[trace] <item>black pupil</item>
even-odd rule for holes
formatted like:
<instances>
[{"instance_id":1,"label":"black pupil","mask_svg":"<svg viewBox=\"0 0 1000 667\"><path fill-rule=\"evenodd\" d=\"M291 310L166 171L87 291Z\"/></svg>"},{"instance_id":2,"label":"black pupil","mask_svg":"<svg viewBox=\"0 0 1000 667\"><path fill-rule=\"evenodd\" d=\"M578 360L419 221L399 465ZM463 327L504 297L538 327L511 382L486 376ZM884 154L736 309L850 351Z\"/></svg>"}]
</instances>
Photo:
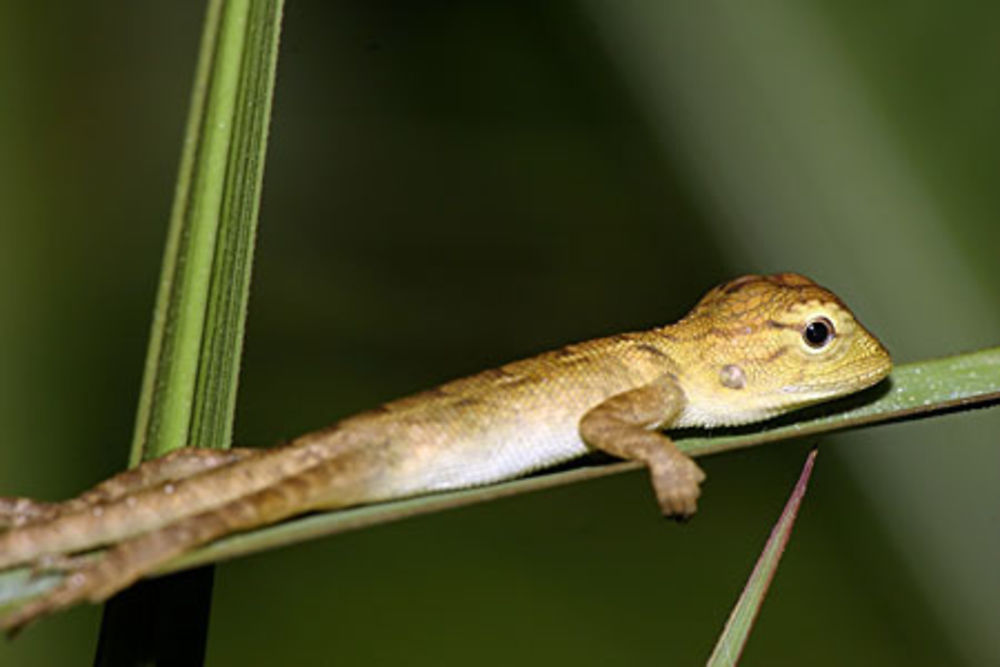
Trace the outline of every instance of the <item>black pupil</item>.
<instances>
[{"instance_id":1,"label":"black pupil","mask_svg":"<svg viewBox=\"0 0 1000 667\"><path fill-rule=\"evenodd\" d=\"M831 326L821 319L810 323L806 327L804 333L804 337L809 344L814 347L820 347L826 344L829 340L831 336Z\"/></svg>"}]
</instances>

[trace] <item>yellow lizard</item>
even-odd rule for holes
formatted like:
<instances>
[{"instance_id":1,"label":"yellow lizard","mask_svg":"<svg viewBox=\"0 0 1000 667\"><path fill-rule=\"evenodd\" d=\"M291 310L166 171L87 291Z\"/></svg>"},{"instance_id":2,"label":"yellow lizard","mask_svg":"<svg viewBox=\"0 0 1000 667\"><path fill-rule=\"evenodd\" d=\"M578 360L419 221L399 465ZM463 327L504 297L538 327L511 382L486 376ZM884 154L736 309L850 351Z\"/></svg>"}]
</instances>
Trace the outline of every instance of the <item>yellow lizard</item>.
<instances>
[{"instance_id":1,"label":"yellow lizard","mask_svg":"<svg viewBox=\"0 0 1000 667\"><path fill-rule=\"evenodd\" d=\"M763 420L808 405L855 392L879 382L892 369L889 354L834 294L800 275L787 274L742 277L710 290L685 318L669 326L579 343L474 375L360 414L271 450L235 449L225 451L185 448L109 479L78 497L62 503L43 503L21 498L0 498L0 522L10 527L0 535L0 569L31 562L41 569L65 569L67 576L55 588L0 619L2 629L15 630L40 616L85 600L98 602L123 589L169 559L219 537L304 513L485 484L516 477L596 451L647 463L661 511L682 519L694 514L704 472L660 431L667 428L730 426ZM71 555L103 545L112 546L94 560L74 559Z\"/></svg>"}]
</instances>

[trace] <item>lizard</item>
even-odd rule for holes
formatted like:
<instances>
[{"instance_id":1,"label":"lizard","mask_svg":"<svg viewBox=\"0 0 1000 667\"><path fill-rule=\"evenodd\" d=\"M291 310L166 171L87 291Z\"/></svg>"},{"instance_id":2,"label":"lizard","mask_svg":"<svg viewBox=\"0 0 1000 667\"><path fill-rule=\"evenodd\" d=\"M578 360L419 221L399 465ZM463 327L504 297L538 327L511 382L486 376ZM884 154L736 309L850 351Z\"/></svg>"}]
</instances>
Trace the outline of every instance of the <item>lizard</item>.
<instances>
[{"instance_id":1,"label":"lizard","mask_svg":"<svg viewBox=\"0 0 1000 667\"><path fill-rule=\"evenodd\" d=\"M486 484L515 478L598 451L646 463L662 514L684 520L695 513L704 471L663 432L673 428L734 426L763 420L872 386L890 374L891 355L835 294L800 274L745 275L711 289L680 321L646 331L626 333L575 344L454 381L347 418L273 449L180 449L113 477L72 500L50 504L23 498L0 498L0 570L25 564L66 573L59 585L0 618L0 628L13 632L41 616L83 601L101 602L170 559L223 536L302 514ZM80 559L76 554L107 545L95 559Z\"/></svg>"}]
</instances>

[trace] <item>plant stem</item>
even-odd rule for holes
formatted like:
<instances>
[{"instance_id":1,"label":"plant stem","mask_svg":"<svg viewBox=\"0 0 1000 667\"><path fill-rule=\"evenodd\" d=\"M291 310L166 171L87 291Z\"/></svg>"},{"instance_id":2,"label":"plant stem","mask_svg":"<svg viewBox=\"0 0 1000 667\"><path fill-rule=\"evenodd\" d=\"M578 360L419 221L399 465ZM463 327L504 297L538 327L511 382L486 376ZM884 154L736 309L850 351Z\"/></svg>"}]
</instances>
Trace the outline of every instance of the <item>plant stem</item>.
<instances>
[{"instance_id":1,"label":"plant stem","mask_svg":"<svg viewBox=\"0 0 1000 667\"><path fill-rule=\"evenodd\" d=\"M184 446L230 447L273 88L283 0L209 0L153 320L130 457L131 466ZM107 602L95 664L198 664L203 662L213 573L207 568L178 578L141 584Z\"/></svg>"}]
</instances>

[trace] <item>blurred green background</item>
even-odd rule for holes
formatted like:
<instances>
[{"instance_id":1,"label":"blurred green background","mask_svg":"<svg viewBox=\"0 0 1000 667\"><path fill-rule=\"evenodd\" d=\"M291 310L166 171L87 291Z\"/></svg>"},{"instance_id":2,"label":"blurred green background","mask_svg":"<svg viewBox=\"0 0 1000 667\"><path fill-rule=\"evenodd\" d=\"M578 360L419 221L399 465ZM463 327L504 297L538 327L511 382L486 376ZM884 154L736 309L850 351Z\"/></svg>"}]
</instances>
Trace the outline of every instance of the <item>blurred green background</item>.
<instances>
[{"instance_id":1,"label":"blurred green background","mask_svg":"<svg viewBox=\"0 0 1000 667\"><path fill-rule=\"evenodd\" d=\"M676 320L710 285L743 272L801 271L838 291L902 362L998 344L1000 324L1000 190L996 186L1000 155L1000 4L765 0L749 3L594 0L539 2L288 1L236 429L240 444L271 444L390 398L562 343ZM785 444L703 459L709 478L698 518L683 527L659 521L645 477L638 473L370 529L228 563L218 569L208 652L209 665L282 664L696 664L704 661L798 472L810 443ZM0 4L0 351L0 489L5 493L63 498L118 470L126 460L203 10L201 2L120 2ZM806 504L743 664L1000 664L1000 487L1000 413L994 409L825 438ZM89 606L49 619L0 649L2 665L85 665L92 660L100 609Z\"/></svg>"}]
</instances>

